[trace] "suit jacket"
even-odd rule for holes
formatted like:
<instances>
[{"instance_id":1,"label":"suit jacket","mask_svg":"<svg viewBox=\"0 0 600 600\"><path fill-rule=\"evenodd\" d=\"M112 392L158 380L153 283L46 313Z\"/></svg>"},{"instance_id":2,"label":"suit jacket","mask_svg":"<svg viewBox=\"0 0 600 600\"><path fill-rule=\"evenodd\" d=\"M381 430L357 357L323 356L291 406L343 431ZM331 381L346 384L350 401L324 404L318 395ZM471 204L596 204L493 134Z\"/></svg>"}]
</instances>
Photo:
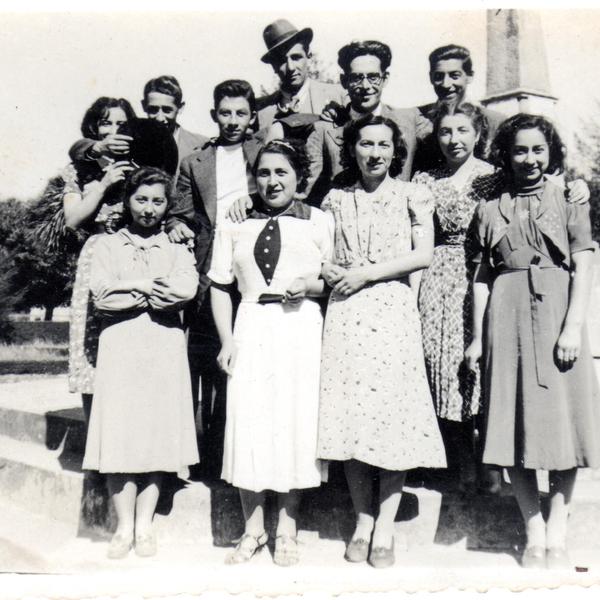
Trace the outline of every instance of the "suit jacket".
<instances>
[{"instance_id":1,"label":"suit jacket","mask_svg":"<svg viewBox=\"0 0 600 600\"><path fill-rule=\"evenodd\" d=\"M212 248L216 224L217 202L216 154L216 139L210 139L202 147L182 160L176 187L176 196L175 201L169 212L167 223L167 232L178 222L183 222L195 232L195 254L200 277L198 296L199 305L210 284L207 276L212 256ZM266 135L266 131L259 131L243 143L243 151L249 171L255 160Z\"/></svg>"},{"instance_id":2,"label":"suit jacket","mask_svg":"<svg viewBox=\"0 0 600 600\"><path fill-rule=\"evenodd\" d=\"M307 105L301 107L301 112L306 113L320 115L324 108L329 102L334 101L344 105L345 101L345 92L339 84L327 83L311 79L309 81L309 91L307 101ZM277 91L269 95L257 99L257 103L258 125L259 129L270 127L274 120L277 112L277 108L280 98L280 92Z\"/></svg>"},{"instance_id":3,"label":"suit jacket","mask_svg":"<svg viewBox=\"0 0 600 600\"><path fill-rule=\"evenodd\" d=\"M209 141L208 137L188 131L182 127L179 127L179 132L177 140L179 163L180 164L183 159L194 151L198 150Z\"/></svg>"},{"instance_id":4,"label":"suit jacket","mask_svg":"<svg viewBox=\"0 0 600 600\"><path fill-rule=\"evenodd\" d=\"M321 121L315 122L313 131L309 137L306 146L308 156L310 160L310 172L308 180L307 193L310 204L319 205L321 201L331 186L332 180L344 170L341 161L341 152L343 145L343 132L348 120L343 123L336 123ZM399 126L407 148L407 156L401 174L397 177L405 181L409 181L412 170L412 163L416 148L417 111L415 108L399 109L382 104L382 116L392 119Z\"/></svg>"},{"instance_id":5,"label":"suit jacket","mask_svg":"<svg viewBox=\"0 0 600 600\"><path fill-rule=\"evenodd\" d=\"M444 158L439 148L437 141L434 137L433 132L433 126L436 114L438 103L433 103L417 107L418 114L417 123L417 148L413 164L413 173L417 171L428 171L438 167L444 164ZM488 126L488 140L484 156L477 157L485 159L487 156L491 142L500 124L506 119L506 115L499 112L491 110L479 105L478 106L487 120Z\"/></svg>"}]
</instances>

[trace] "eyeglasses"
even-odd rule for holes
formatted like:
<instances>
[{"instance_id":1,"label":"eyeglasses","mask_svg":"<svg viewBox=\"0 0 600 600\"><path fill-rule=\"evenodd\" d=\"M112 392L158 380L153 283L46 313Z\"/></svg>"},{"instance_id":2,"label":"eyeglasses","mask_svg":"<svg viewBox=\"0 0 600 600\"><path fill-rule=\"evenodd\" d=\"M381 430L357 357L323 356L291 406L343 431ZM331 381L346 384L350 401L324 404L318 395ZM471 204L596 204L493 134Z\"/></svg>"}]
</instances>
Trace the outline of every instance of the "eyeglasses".
<instances>
[{"instance_id":1,"label":"eyeglasses","mask_svg":"<svg viewBox=\"0 0 600 600\"><path fill-rule=\"evenodd\" d=\"M155 115L159 113L160 110L163 114L168 115L172 114L174 112L174 108L170 106L163 106L151 105L146 107L146 112L151 115Z\"/></svg>"},{"instance_id":2,"label":"eyeglasses","mask_svg":"<svg viewBox=\"0 0 600 600\"><path fill-rule=\"evenodd\" d=\"M352 73L347 76L348 85L353 86L357 86L361 84L366 80L367 80L369 84L376 86L380 85L385 78L387 74L377 73Z\"/></svg>"}]
</instances>

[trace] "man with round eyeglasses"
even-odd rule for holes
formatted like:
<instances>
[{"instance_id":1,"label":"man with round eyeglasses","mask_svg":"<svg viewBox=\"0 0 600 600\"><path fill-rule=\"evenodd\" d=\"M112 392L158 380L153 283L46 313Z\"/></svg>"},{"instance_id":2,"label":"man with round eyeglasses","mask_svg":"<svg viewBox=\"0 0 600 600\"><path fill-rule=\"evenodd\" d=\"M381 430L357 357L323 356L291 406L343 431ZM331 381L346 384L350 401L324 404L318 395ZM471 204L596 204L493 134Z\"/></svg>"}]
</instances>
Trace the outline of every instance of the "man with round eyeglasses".
<instances>
[{"instance_id":1,"label":"man with round eyeglasses","mask_svg":"<svg viewBox=\"0 0 600 600\"><path fill-rule=\"evenodd\" d=\"M342 47L338 53L338 63L343 72L339 79L351 101L346 107L336 106L333 122L322 120L315 123L313 131L307 140L307 150L311 163L308 190L308 203L318 203L327 192L334 178L342 172L341 153L344 126L352 120L356 120L369 114L380 115L394 120L400 128L407 147L407 158L399 178L409 180L411 174L412 162L416 146L416 133L417 113L416 109L397 109L383 103L381 97L388 78L392 55L389 46L379 41L355 41Z\"/></svg>"}]
</instances>

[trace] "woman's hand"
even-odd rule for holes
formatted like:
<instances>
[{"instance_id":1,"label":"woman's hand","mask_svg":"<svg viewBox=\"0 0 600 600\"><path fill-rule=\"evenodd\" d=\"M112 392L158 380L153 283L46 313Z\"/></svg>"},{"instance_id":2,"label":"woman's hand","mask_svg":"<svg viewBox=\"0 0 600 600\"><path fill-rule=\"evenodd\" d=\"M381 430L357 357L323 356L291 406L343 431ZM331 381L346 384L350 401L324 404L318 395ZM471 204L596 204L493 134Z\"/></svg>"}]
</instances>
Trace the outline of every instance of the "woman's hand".
<instances>
[{"instance_id":1,"label":"woman's hand","mask_svg":"<svg viewBox=\"0 0 600 600\"><path fill-rule=\"evenodd\" d=\"M227 212L225 216L235 223L240 223L244 222L247 218L247 214L253 207L253 201L249 196L245 196L236 200L231 206Z\"/></svg>"},{"instance_id":2,"label":"woman's hand","mask_svg":"<svg viewBox=\"0 0 600 600\"><path fill-rule=\"evenodd\" d=\"M348 296L362 289L369 281L365 267L357 267L357 268L346 269L341 279L333 286L335 291L344 295Z\"/></svg>"},{"instance_id":3,"label":"woman's hand","mask_svg":"<svg viewBox=\"0 0 600 600\"><path fill-rule=\"evenodd\" d=\"M571 368L579 355L581 344L581 328L576 326L564 326L556 344L555 351L558 367L564 370Z\"/></svg>"},{"instance_id":4,"label":"woman's hand","mask_svg":"<svg viewBox=\"0 0 600 600\"><path fill-rule=\"evenodd\" d=\"M237 352L233 340L230 340L223 344L219 353L217 357L217 363L222 370L228 375L230 376L233 374L233 370L235 363Z\"/></svg>"},{"instance_id":5,"label":"woman's hand","mask_svg":"<svg viewBox=\"0 0 600 600\"><path fill-rule=\"evenodd\" d=\"M134 168L129 161L117 161L104 168L105 174L101 181L102 185L107 188L111 185L125 179L128 172L133 170Z\"/></svg>"},{"instance_id":6,"label":"woman's hand","mask_svg":"<svg viewBox=\"0 0 600 600\"><path fill-rule=\"evenodd\" d=\"M482 339L478 337L474 337L470 345L466 349L464 354L464 358L467 368L472 372L476 372L479 367L479 362L481 358L482 354Z\"/></svg>"},{"instance_id":7,"label":"woman's hand","mask_svg":"<svg viewBox=\"0 0 600 600\"><path fill-rule=\"evenodd\" d=\"M325 262L322 267L321 272L321 276L330 287L334 287L341 279L348 270L344 268L329 262Z\"/></svg>"},{"instance_id":8,"label":"woman's hand","mask_svg":"<svg viewBox=\"0 0 600 600\"><path fill-rule=\"evenodd\" d=\"M307 281L303 278L296 278L287 288L285 292L285 302L292 304L296 304L300 302L306 295L308 290L308 286Z\"/></svg>"}]
</instances>

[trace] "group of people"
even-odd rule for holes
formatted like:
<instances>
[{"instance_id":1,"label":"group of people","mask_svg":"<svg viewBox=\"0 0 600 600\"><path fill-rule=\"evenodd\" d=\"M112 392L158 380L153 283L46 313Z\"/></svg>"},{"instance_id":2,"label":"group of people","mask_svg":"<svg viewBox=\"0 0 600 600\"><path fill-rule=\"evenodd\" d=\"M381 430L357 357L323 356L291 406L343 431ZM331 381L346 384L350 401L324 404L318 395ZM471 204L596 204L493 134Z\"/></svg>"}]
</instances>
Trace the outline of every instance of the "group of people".
<instances>
[{"instance_id":1,"label":"group of people","mask_svg":"<svg viewBox=\"0 0 600 600\"><path fill-rule=\"evenodd\" d=\"M267 491L277 494L278 515L273 558L282 567L298 563L297 520L301 490L321 485L330 461L341 461L356 514L356 527L344 553L347 560L384 568L394 563L394 526L407 470L450 466L467 491L479 460L481 483L492 491L499 485L499 469L506 468L527 529L522 566L565 567L567 518L577 467L600 467L600 396L583 327L591 274L592 243L587 187L583 181L563 184L564 148L554 125L545 117L521 114L508 118L468 101L465 94L474 72L468 49L451 44L431 52L429 76L438 101L418 108L396 109L381 102L392 59L390 47L379 41L350 42L338 51L341 87L308 78L312 29L299 30L282 18L264 29L265 55L281 82L278 92L259 99L245 80L225 80L214 88L212 116L219 136L210 139L187 132L176 121L184 104L180 86L172 75L150 80L141 102L148 119L138 119L127 100L101 97L87 111L64 178L63 207L65 226L91 233L81 251L71 304L70 391L82 394L89 422L84 467L105 473L119 522L107 556L154 555L158 546L151 526L163 472L179 472L209 457L221 477L239 489L246 530L226 560L231 564L247 562L268 543L265 516ZM550 471L550 514L543 520L535 470ZM199 405L202 413L199 456L194 417ZM473 450L473 429L480 431L480 450Z\"/></svg>"}]
</instances>

